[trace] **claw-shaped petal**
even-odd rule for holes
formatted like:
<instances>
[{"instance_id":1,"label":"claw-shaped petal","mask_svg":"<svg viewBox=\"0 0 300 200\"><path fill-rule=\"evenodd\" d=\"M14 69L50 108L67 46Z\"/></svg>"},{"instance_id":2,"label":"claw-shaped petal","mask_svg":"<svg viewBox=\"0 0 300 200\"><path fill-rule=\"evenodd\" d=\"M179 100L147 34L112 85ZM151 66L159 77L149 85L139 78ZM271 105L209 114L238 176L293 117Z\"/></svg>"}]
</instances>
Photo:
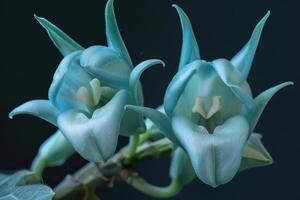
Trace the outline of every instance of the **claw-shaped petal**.
<instances>
[{"instance_id":1,"label":"claw-shaped petal","mask_svg":"<svg viewBox=\"0 0 300 200\"><path fill-rule=\"evenodd\" d=\"M172 120L173 129L178 139L188 154L196 174L200 180L213 187L229 182L232 179L239 169L242 157L244 145L248 137L249 127L247 120L241 116L236 116L229 119L222 125L217 127L211 135L203 126L198 126L187 119L182 117L174 117Z\"/></svg>"},{"instance_id":2,"label":"claw-shaped petal","mask_svg":"<svg viewBox=\"0 0 300 200\"><path fill-rule=\"evenodd\" d=\"M261 33L263 29L264 25L270 14L269 10L266 15L261 19L254 29L250 39L247 43L231 60L232 64L238 69L245 79L246 78L247 78L251 67L256 50L260 39Z\"/></svg>"},{"instance_id":3,"label":"claw-shaped petal","mask_svg":"<svg viewBox=\"0 0 300 200\"><path fill-rule=\"evenodd\" d=\"M256 167L266 166L272 164L273 160L261 141L262 135L256 133L252 133L247 142L245 145L243 155L242 162L240 167L240 171Z\"/></svg>"},{"instance_id":4,"label":"claw-shaped petal","mask_svg":"<svg viewBox=\"0 0 300 200\"><path fill-rule=\"evenodd\" d=\"M173 5L176 9L179 15L181 23L182 29L182 37L183 39L182 44L181 55L180 59L179 70L183 69L186 65L196 60L200 59L199 47L198 46L193 30L191 23L188 17L184 11L178 6L177 5Z\"/></svg>"},{"instance_id":5,"label":"claw-shaped petal","mask_svg":"<svg viewBox=\"0 0 300 200\"><path fill-rule=\"evenodd\" d=\"M252 109L253 105L253 99L251 93L251 92L245 78L243 77L239 71L234 68L234 67L228 60L224 59L217 59L212 62L212 64L214 68L222 80L232 91L241 101L244 104L248 111Z\"/></svg>"},{"instance_id":6,"label":"claw-shaped petal","mask_svg":"<svg viewBox=\"0 0 300 200\"><path fill-rule=\"evenodd\" d=\"M54 44L63 56L65 56L75 51L81 50L85 49L82 46L77 43L71 38L61 30L53 24L46 19L44 18L39 17L35 15L34 16L36 19L42 26L47 32L50 38Z\"/></svg>"},{"instance_id":7,"label":"claw-shaped petal","mask_svg":"<svg viewBox=\"0 0 300 200\"><path fill-rule=\"evenodd\" d=\"M108 46L113 49L121 55L127 62L131 67L133 67L131 59L121 36L116 20L114 12L114 8L113 6L114 0L109 0L106 5L105 12L106 30L106 34L107 38Z\"/></svg>"},{"instance_id":8,"label":"claw-shaped petal","mask_svg":"<svg viewBox=\"0 0 300 200\"><path fill-rule=\"evenodd\" d=\"M254 102L254 106L252 111L249 115L248 117L250 125L250 131L253 131L264 109L269 101L278 91L287 86L292 85L293 85L293 82L287 82L280 84L269 89L263 92L255 98Z\"/></svg>"},{"instance_id":9,"label":"claw-shaped petal","mask_svg":"<svg viewBox=\"0 0 300 200\"><path fill-rule=\"evenodd\" d=\"M101 46L92 46L83 51L81 56L80 61L81 66L85 68L86 70L97 78L103 81L110 86L113 86L121 88L127 88L130 74L131 73L131 69L127 62L117 53L113 50L107 47Z\"/></svg>"},{"instance_id":10,"label":"claw-shaped petal","mask_svg":"<svg viewBox=\"0 0 300 200\"><path fill-rule=\"evenodd\" d=\"M52 103L48 100L31 100L33 101L29 101L19 106L13 110L9 113L9 117L12 118L16 115L23 114L28 114L33 115L42 119L54 125L57 125L57 118L60 112L58 111L56 107L52 105Z\"/></svg>"},{"instance_id":11,"label":"claw-shaped petal","mask_svg":"<svg viewBox=\"0 0 300 200\"><path fill-rule=\"evenodd\" d=\"M60 129L73 146L78 153L84 158L90 161L97 162L102 162L106 160L112 156L116 150L118 137L119 135L120 123L122 119L124 111L124 107L127 103L127 99L128 93L124 90L120 90L107 104L100 108L96 110L90 118L83 113L79 111L75 110L71 110L64 113L59 116L58 121L58 125Z\"/></svg>"},{"instance_id":12,"label":"claw-shaped petal","mask_svg":"<svg viewBox=\"0 0 300 200\"><path fill-rule=\"evenodd\" d=\"M175 108L178 101L188 82L197 69L201 64L201 63L200 59L191 63L185 68L177 73L173 78L168 87L165 93L164 100L164 107L166 114L170 117L171 117L174 109Z\"/></svg>"},{"instance_id":13,"label":"claw-shaped petal","mask_svg":"<svg viewBox=\"0 0 300 200\"><path fill-rule=\"evenodd\" d=\"M77 93L79 88L83 86L90 87L90 82L93 78L80 66L79 61L80 56L82 52L78 51L72 53L68 55L62 60L57 69L53 77L53 80L50 87L48 94L50 101L61 111L77 108L76 109L88 110L87 105L83 104L77 97Z\"/></svg>"}]
</instances>

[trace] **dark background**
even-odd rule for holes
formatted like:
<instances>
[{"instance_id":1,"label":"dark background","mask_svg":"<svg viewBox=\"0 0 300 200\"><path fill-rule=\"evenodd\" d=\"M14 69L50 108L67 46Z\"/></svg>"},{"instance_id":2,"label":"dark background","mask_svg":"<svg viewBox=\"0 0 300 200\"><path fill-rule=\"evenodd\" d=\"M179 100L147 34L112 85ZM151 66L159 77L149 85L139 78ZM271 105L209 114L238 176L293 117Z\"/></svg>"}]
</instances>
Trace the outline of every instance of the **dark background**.
<instances>
[{"instance_id":1,"label":"dark background","mask_svg":"<svg viewBox=\"0 0 300 200\"><path fill-rule=\"evenodd\" d=\"M115 0L115 10L120 29L128 49L135 64L150 58L161 58L167 63L167 68L153 68L145 73L142 79L147 106L154 107L160 104L167 85L177 69L181 45L181 28L177 14L171 4L176 3L186 11L191 19L200 48L202 59L209 60L222 57L230 58L245 44L257 22L270 10L271 15L265 27L249 79L254 95L276 84L290 80L295 81L295 86L287 88L274 97L265 110L255 131L264 134L263 141L276 162L272 166L254 169L240 173L229 183L214 189L196 180L173 199L186 199L217 200L221 199L240 200L280 199L295 200L300 199L299 188L300 170L299 154L300 150L299 113L299 57L300 16L297 1L279 0L226 1L208 0L177 0L171 1L163 0ZM71 1L63 0L0 0L0 52L0 83L1 87L0 110L0 169L15 170L28 167L40 145L56 128L41 120L30 116L20 116L10 121L6 115L16 106L31 99L47 98L47 91L52 79L52 75L61 59L61 56L49 39L46 33L34 19L33 13L45 17L61 28L79 43L86 47L97 44L106 45L104 21L104 0ZM162 185L168 184L168 160L147 162L137 168L150 182ZM123 183L117 183L114 189L100 188L99 193L102 199L123 199L136 200L151 199L136 191ZM44 181L54 186L66 173L70 173L85 163L79 156L73 156L63 167L47 168ZM127 138L122 138L120 144L125 144Z\"/></svg>"}]
</instances>

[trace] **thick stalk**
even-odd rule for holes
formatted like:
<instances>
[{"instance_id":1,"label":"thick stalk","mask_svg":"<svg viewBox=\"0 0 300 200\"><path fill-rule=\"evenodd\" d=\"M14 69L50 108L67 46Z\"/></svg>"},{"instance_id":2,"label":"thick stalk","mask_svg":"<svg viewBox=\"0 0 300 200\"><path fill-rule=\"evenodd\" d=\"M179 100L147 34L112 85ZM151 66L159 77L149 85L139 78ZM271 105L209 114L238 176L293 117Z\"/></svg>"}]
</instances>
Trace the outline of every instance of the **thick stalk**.
<instances>
[{"instance_id":1,"label":"thick stalk","mask_svg":"<svg viewBox=\"0 0 300 200\"><path fill-rule=\"evenodd\" d=\"M138 134L130 136L130 140L128 146L127 151L125 155L128 158L132 158L136 152L136 150L139 144L139 135Z\"/></svg>"},{"instance_id":2,"label":"thick stalk","mask_svg":"<svg viewBox=\"0 0 300 200\"><path fill-rule=\"evenodd\" d=\"M31 171L35 172L35 174L41 177L44 170L46 166L45 167L46 160L44 159L38 154L34 159L31 166Z\"/></svg>"},{"instance_id":3,"label":"thick stalk","mask_svg":"<svg viewBox=\"0 0 300 200\"><path fill-rule=\"evenodd\" d=\"M134 158L128 158L123 156L127 151L126 147L122 149L106 162L102 164L89 163L79 170L72 175L66 176L64 180L54 189L56 194L55 197L56 200L64 200L68 199L75 200L79 200L83 199L88 193L94 191L96 187L99 187L103 185L111 185L114 180L119 180L127 182L130 180L130 177L136 177L138 174L132 171L132 167L139 162L146 159L156 159L171 155L173 144L169 140L165 138L154 142L147 142L140 146L136 149L136 153Z\"/></svg>"}]
</instances>

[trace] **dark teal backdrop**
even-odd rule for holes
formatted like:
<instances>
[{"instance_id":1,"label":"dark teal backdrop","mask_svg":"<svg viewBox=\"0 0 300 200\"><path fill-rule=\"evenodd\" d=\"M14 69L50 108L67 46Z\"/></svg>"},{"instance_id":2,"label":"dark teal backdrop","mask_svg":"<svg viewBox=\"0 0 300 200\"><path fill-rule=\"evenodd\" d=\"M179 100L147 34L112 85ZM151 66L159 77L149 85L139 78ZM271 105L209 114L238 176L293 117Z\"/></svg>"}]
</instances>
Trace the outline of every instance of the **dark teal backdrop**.
<instances>
[{"instance_id":1,"label":"dark teal backdrop","mask_svg":"<svg viewBox=\"0 0 300 200\"><path fill-rule=\"evenodd\" d=\"M177 69L181 45L181 28L177 14L171 6L174 2L181 6L188 14L193 24L200 48L202 58L206 60L223 57L230 58L241 48L248 39L256 23L270 9L271 15L265 27L250 75L249 82L255 95L276 84L289 80L295 81L295 86L285 89L272 99L262 116L256 130L264 135L263 141L276 162L272 166L250 170L240 173L229 183L214 189L207 186L197 180L185 188L182 193L173 199L206 200L270 200L300 200L299 188L300 170L300 133L299 128L300 76L299 51L300 21L299 6L296 1L282 0L223 1L211 0L115 0L115 9L120 29L129 51L135 64L149 58L159 58L165 60L167 68L153 68L145 73L142 79L147 106L154 107L160 104L167 85ZM62 57L49 40L45 32L33 18L33 13L45 17L54 23L85 47L96 44L106 44L103 13L105 0L88 0L84 1L74 0L0 0L0 60L0 83L1 87L0 110L0 170L15 170L28 167L39 146L56 128L39 119L29 116L19 116L10 121L7 115L12 108L28 100L47 97L47 91L52 79L52 75ZM168 160L146 162L137 168L151 182L163 185L168 183ZM98 193L102 199L118 199L141 200L152 199L141 194L122 183L116 183L115 189L101 188ZM67 173L71 173L86 162L75 155L62 167L47 169L45 175L45 182L54 185ZM124 144L127 140L123 138L120 143Z\"/></svg>"}]
</instances>

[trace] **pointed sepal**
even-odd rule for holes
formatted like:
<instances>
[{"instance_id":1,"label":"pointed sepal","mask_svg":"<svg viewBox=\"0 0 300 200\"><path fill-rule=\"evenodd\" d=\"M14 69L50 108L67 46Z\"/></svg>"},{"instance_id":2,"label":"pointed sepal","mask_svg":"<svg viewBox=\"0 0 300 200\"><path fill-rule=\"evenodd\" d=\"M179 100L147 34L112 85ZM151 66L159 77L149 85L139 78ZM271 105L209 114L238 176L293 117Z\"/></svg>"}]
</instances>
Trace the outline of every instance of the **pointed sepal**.
<instances>
[{"instance_id":1,"label":"pointed sepal","mask_svg":"<svg viewBox=\"0 0 300 200\"><path fill-rule=\"evenodd\" d=\"M139 93L141 92L138 87L140 82L139 81L142 74L145 70L153 66L160 64L165 67L165 63L163 61L156 59L151 59L142 62L135 67L132 71L130 75L129 82L129 91L132 93L135 105L141 105L141 103L139 99Z\"/></svg>"},{"instance_id":2,"label":"pointed sepal","mask_svg":"<svg viewBox=\"0 0 300 200\"><path fill-rule=\"evenodd\" d=\"M287 82L280 84L269 89L263 92L255 98L254 102L254 106L252 111L251 112L248 116L248 118L250 125L250 131L253 131L263 111L267 104L274 95L279 91L285 87L291 85L293 85L293 82Z\"/></svg>"},{"instance_id":3,"label":"pointed sepal","mask_svg":"<svg viewBox=\"0 0 300 200\"><path fill-rule=\"evenodd\" d=\"M121 36L117 23L115 16L113 3L114 5L114 0L109 0L106 5L105 12L106 31L106 35L108 44L108 46L120 54L128 63L131 67L133 67L132 62L130 58L129 54Z\"/></svg>"},{"instance_id":4,"label":"pointed sepal","mask_svg":"<svg viewBox=\"0 0 300 200\"><path fill-rule=\"evenodd\" d=\"M170 122L166 115L156 110L151 108L138 106L132 105L126 105L125 109L129 109L139 113L146 117L150 120L160 129L163 134L167 137L174 143L177 145L180 144L175 136Z\"/></svg>"},{"instance_id":5,"label":"pointed sepal","mask_svg":"<svg viewBox=\"0 0 300 200\"><path fill-rule=\"evenodd\" d=\"M250 70L260 38L264 25L270 14L269 10L266 15L261 19L254 29L251 36L249 41L247 43L231 60L232 64L238 69L243 76L243 77L247 78Z\"/></svg>"},{"instance_id":6,"label":"pointed sepal","mask_svg":"<svg viewBox=\"0 0 300 200\"><path fill-rule=\"evenodd\" d=\"M199 60L200 58L199 48L195 37L191 23L188 17L184 11L178 6L177 5L173 5L176 9L179 15L181 23L182 29L182 45L180 61L179 66L179 70L183 69L186 65L196 60Z\"/></svg>"},{"instance_id":7,"label":"pointed sepal","mask_svg":"<svg viewBox=\"0 0 300 200\"><path fill-rule=\"evenodd\" d=\"M81 50L85 49L83 47L76 42L66 34L60 29L49 21L47 19L34 15L35 18L47 32L50 38L54 44L63 56L65 56L75 51Z\"/></svg>"},{"instance_id":8,"label":"pointed sepal","mask_svg":"<svg viewBox=\"0 0 300 200\"><path fill-rule=\"evenodd\" d=\"M57 125L57 118L60 112L59 111L49 100L31 100L19 106L13 110L9 113L9 118L11 118L11 119L16 115L23 114L27 114L35 116L44 120L54 125Z\"/></svg>"}]
</instances>

